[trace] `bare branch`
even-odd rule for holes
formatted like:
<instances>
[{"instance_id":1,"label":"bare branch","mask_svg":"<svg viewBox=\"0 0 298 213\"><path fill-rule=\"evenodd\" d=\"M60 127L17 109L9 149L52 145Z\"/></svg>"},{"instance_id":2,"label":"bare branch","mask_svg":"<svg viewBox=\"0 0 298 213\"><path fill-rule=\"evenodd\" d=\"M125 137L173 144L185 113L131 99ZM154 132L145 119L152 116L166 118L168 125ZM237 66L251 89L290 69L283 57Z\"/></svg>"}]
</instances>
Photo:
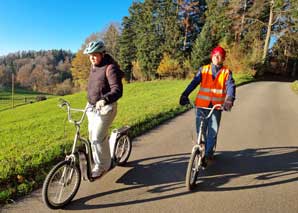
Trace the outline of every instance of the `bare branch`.
<instances>
[{"instance_id":1,"label":"bare branch","mask_svg":"<svg viewBox=\"0 0 298 213\"><path fill-rule=\"evenodd\" d=\"M262 25L267 26L267 24L263 22L258 19L252 18L245 18L245 20L249 20L261 23Z\"/></svg>"},{"instance_id":2,"label":"bare branch","mask_svg":"<svg viewBox=\"0 0 298 213\"><path fill-rule=\"evenodd\" d=\"M280 14L276 17L275 21L270 25L272 26L278 22L280 17L281 17L281 14Z\"/></svg>"}]
</instances>

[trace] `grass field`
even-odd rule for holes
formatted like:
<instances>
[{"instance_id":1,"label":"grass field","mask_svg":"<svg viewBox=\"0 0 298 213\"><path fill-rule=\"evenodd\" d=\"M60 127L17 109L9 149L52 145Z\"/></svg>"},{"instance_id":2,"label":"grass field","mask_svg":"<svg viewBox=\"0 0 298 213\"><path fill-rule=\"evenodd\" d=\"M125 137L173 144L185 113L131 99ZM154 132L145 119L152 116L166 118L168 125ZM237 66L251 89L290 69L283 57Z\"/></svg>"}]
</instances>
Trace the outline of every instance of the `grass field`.
<instances>
[{"instance_id":1,"label":"grass field","mask_svg":"<svg viewBox=\"0 0 298 213\"><path fill-rule=\"evenodd\" d=\"M297 80L291 83L291 88L297 95L298 93L298 81Z\"/></svg>"},{"instance_id":2,"label":"grass field","mask_svg":"<svg viewBox=\"0 0 298 213\"><path fill-rule=\"evenodd\" d=\"M58 102L58 96L48 100L39 102L0 112L1 121L0 130L0 201L3 202L9 198L22 195L27 193L41 184L50 167L69 150L73 140L74 129L72 125L66 122L66 112L57 106ZM123 125L129 125L132 127L130 133L132 137L140 134L166 120L188 109L178 104L180 94L191 80L165 80L140 83L126 84L124 88L124 94L118 103L118 114L111 128L117 128ZM70 102L74 108L83 108L86 103L86 93L84 92L62 97ZM252 77L242 76L234 76L238 84L252 80ZM86 119L82 129L83 136L87 136ZM193 92L192 97L193 99L196 92Z\"/></svg>"},{"instance_id":3,"label":"grass field","mask_svg":"<svg viewBox=\"0 0 298 213\"><path fill-rule=\"evenodd\" d=\"M14 92L13 98L14 100L12 102L12 94L11 89L4 88L6 89L0 89L0 111L7 110L12 108L12 106L17 107L25 104L32 103L36 102L36 97L40 95L45 95L47 98L52 97L54 97L52 95L42 94L32 91L30 91L22 89L15 89Z\"/></svg>"}]
</instances>

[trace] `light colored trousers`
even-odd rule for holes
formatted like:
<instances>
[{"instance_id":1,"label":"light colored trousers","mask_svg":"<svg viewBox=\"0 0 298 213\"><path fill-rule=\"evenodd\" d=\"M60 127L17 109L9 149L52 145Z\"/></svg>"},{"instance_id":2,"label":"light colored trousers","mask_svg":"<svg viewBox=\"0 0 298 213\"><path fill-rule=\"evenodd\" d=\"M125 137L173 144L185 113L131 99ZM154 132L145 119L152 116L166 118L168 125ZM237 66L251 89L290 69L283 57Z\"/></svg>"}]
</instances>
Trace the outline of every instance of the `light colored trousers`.
<instances>
[{"instance_id":1,"label":"light colored trousers","mask_svg":"<svg viewBox=\"0 0 298 213\"><path fill-rule=\"evenodd\" d=\"M106 112L101 113L101 110L94 110L90 108L87 112L88 121L88 125L89 139L91 143L92 154L95 165L96 164L102 169L107 171L110 167L111 163L111 159L109 143L108 138L108 132L109 128L113 121L116 115L117 111L117 103L114 103L109 106L112 106L112 109L106 113Z\"/></svg>"}]
</instances>

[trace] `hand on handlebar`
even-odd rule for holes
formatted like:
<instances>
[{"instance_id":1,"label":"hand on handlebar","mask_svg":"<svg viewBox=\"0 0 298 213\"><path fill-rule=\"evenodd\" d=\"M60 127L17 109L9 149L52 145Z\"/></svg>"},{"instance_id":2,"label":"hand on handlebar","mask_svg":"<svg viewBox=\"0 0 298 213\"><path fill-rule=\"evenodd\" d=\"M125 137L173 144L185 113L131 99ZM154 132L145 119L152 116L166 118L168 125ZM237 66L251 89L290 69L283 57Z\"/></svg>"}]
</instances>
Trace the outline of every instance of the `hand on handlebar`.
<instances>
[{"instance_id":1,"label":"hand on handlebar","mask_svg":"<svg viewBox=\"0 0 298 213\"><path fill-rule=\"evenodd\" d=\"M100 108L106 105L106 101L103 99L102 99L96 102L96 109L98 110L102 109Z\"/></svg>"},{"instance_id":2,"label":"hand on handlebar","mask_svg":"<svg viewBox=\"0 0 298 213\"><path fill-rule=\"evenodd\" d=\"M231 110L233 106L233 102L228 100L226 100L223 105L223 110L226 111L231 111Z\"/></svg>"}]
</instances>

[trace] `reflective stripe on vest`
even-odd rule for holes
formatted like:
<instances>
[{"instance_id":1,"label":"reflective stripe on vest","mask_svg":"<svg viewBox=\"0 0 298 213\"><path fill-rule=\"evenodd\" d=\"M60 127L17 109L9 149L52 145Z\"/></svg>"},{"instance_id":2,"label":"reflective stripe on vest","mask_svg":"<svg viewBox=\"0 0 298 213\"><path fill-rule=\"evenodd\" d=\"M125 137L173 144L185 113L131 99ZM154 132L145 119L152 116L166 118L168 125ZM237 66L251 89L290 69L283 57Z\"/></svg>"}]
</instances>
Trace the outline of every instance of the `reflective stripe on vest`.
<instances>
[{"instance_id":1,"label":"reflective stripe on vest","mask_svg":"<svg viewBox=\"0 0 298 213\"><path fill-rule=\"evenodd\" d=\"M226 96L226 85L225 85L227 78L228 80L229 71L226 67L222 67L214 80L213 79L212 75L211 64L203 66L201 73L202 75L202 80L201 82L200 89L198 92L195 102L197 107L208 107L211 102L213 105L218 104L223 104Z\"/></svg>"}]
</instances>

